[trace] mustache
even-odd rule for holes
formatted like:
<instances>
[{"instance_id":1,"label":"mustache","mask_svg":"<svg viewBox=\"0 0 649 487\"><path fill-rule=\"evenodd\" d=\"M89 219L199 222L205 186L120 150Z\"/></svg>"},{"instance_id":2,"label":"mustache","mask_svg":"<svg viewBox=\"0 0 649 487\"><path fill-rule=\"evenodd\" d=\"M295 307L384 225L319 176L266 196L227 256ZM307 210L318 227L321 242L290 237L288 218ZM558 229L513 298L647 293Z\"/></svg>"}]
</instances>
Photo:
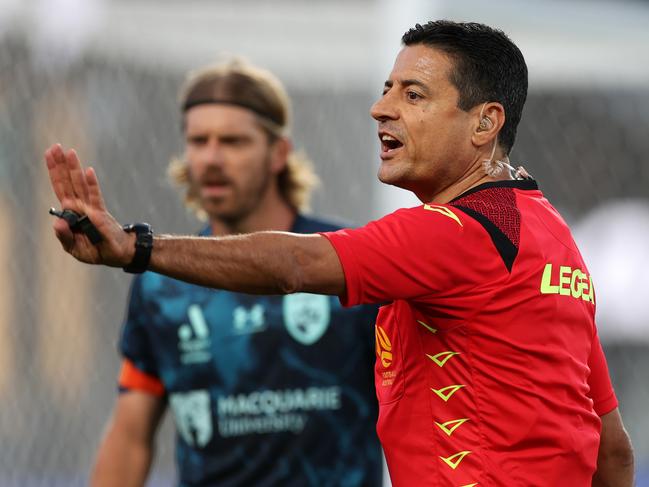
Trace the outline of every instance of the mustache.
<instances>
[{"instance_id":1,"label":"mustache","mask_svg":"<svg viewBox=\"0 0 649 487\"><path fill-rule=\"evenodd\" d=\"M395 137L402 141L404 140L404 135L401 131L401 128L395 124L388 122L382 122L378 124L378 131L383 131L387 132L391 134Z\"/></svg>"},{"instance_id":2,"label":"mustache","mask_svg":"<svg viewBox=\"0 0 649 487\"><path fill-rule=\"evenodd\" d=\"M202 184L217 184L221 185L232 184L232 180L219 169L211 168L207 170L197 178L195 178L195 183Z\"/></svg>"}]
</instances>

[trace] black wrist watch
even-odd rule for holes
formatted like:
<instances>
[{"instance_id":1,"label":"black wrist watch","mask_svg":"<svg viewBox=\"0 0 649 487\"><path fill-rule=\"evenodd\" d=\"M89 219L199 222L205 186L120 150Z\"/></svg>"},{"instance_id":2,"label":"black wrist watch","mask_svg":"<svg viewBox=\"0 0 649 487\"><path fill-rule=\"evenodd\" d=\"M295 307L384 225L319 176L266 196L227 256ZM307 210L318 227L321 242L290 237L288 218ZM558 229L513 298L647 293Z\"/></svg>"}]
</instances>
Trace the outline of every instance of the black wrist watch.
<instances>
[{"instance_id":1,"label":"black wrist watch","mask_svg":"<svg viewBox=\"0 0 649 487\"><path fill-rule=\"evenodd\" d=\"M123 225L123 230L128 233L136 232L135 253L131 262L122 269L128 273L142 273L147 270L149 263L153 247L153 231L151 226L147 223L135 223L133 224Z\"/></svg>"}]
</instances>

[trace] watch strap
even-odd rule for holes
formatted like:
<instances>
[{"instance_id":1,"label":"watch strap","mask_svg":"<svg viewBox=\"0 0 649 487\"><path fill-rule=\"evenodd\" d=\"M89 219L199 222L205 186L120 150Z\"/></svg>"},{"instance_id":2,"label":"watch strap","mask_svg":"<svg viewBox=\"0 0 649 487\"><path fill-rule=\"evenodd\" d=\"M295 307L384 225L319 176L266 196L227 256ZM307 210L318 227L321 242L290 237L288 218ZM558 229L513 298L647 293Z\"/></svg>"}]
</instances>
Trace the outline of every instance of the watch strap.
<instances>
[{"instance_id":1,"label":"watch strap","mask_svg":"<svg viewBox=\"0 0 649 487\"><path fill-rule=\"evenodd\" d=\"M128 233L136 233L135 252L132 261L122 269L128 273L142 273L147 270L150 260L153 247L153 231L151 226L147 223L136 223L123 226L123 230Z\"/></svg>"}]
</instances>

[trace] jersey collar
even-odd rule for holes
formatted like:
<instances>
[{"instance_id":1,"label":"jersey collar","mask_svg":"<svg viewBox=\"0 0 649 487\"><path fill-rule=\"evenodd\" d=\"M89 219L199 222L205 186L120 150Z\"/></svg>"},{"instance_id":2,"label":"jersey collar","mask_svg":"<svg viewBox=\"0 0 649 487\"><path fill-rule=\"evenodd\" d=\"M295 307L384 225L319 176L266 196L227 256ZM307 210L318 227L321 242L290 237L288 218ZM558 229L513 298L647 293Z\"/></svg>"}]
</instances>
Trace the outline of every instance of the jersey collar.
<instances>
[{"instance_id":1,"label":"jersey collar","mask_svg":"<svg viewBox=\"0 0 649 487\"><path fill-rule=\"evenodd\" d=\"M538 183L532 179L518 179L516 180L510 180L496 181L483 183L468 190L451 200L450 203L482 190L496 188L510 188L522 190L539 190Z\"/></svg>"}]
</instances>

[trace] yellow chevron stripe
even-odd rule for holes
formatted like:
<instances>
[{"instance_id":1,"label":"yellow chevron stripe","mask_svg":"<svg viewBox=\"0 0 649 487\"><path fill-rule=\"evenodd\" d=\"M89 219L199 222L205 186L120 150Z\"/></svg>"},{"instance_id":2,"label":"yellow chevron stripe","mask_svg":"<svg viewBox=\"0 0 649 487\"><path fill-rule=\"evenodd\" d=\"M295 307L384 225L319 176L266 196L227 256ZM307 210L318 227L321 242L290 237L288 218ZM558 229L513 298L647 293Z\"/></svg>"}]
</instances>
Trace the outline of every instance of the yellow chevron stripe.
<instances>
[{"instance_id":1,"label":"yellow chevron stripe","mask_svg":"<svg viewBox=\"0 0 649 487\"><path fill-rule=\"evenodd\" d=\"M423 322L424 321L417 320L417 323L424 327L432 333L434 334L437 333L438 330Z\"/></svg>"},{"instance_id":2,"label":"yellow chevron stripe","mask_svg":"<svg viewBox=\"0 0 649 487\"><path fill-rule=\"evenodd\" d=\"M439 366L439 367L443 367L448 360L454 356L460 354L460 352L446 351L432 356L428 354L425 355ZM442 357L441 359L438 357Z\"/></svg>"},{"instance_id":3,"label":"yellow chevron stripe","mask_svg":"<svg viewBox=\"0 0 649 487\"><path fill-rule=\"evenodd\" d=\"M455 470L466 456L472 452L470 451L462 451L450 456L445 458L440 456L439 458L445 462L449 467Z\"/></svg>"},{"instance_id":4,"label":"yellow chevron stripe","mask_svg":"<svg viewBox=\"0 0 649 487\"><path fill-rule=\"evenodd\" d=\"M450 437L454 431L464 423L470 419L468 418L459 419L448 421L444 423L435 422L436 425L445 433Z\"/></svg>"},{"instance_id":5,"label":"yellow chevron stripe","mask_svg":"<svg viewBox=\"0 0 649 487\"><path fill-rule=\"evenodd\" d=\"M441 214L453 220L457 223L462 227L463 225L462 223L456 214L448 208L443 206L425 204L424 207L425 210L436 212Z\"/></svg>"},{"instance_id":6,"label":"yellow chevron stripe","mask_svg":"<svg viewBox=\"0 0 649 487\"><path fill-rule=\"evenodd\" d=\"M431 390L437 394L440 398L447 402L453 394L457 392L461 388L466 386L464 385L452 385L439 389L435 389L431 388ZM447 394L446 391L450 391Z\"/></svg>"}]
</instances>

